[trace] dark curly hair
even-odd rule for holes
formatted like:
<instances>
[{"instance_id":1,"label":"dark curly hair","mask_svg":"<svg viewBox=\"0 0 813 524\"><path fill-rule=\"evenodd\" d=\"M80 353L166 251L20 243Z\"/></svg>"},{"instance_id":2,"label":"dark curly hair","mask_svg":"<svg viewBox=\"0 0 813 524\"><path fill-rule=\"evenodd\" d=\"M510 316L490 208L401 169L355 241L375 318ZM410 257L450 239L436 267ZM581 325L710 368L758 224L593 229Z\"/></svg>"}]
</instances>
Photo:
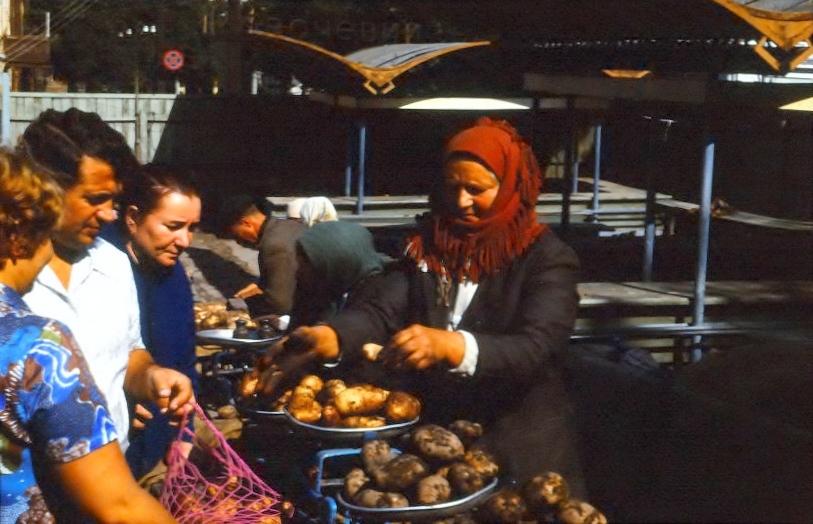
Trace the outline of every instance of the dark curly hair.
<instances>
[{"instance_id":1,"label":"dark curly hair","mask_svg":"<svg viewBox=\"0 0 813 524\"><path fill-rule=\"evenodd\" d=\"M8 259L21 259L30 258L36 250L48 236L60 217L62 209L62 190L47 174L37 171L25 156L5 149L0 149L0 264L4 264Z\"/></svg>"},{"instance_id":2,"label":"dark curly hair","mask_svg":"<svg viewBox=\"0 0 813 524\"><path fill-rule=\"evenodd\" d=\"M26 129L20 139L18 147L52 176L63 189L69 189L79 181L79 166L82 156L88 156L104 160L112 166L118 179L126 178L138 168L139 164L123 135L104 122L98 114L72 108L62 112L50 109L43 112Z\"/></svg>"}]
</instances>

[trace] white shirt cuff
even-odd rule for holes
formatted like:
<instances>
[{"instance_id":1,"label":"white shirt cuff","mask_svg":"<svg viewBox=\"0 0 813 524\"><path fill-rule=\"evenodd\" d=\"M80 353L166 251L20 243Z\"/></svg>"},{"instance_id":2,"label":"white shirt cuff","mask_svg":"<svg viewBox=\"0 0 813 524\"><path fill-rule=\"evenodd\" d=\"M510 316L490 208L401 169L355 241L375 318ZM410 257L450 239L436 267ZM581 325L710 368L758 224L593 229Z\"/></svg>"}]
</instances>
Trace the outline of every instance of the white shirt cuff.
<instances>
[{"instance_id":1,"label":"white shirt cuff","mask_svg":"<svg viewBox=\"0 0 813 524\"><path fill-rule=\"evenodd\" d=\"M462 361L456 368L450 369L450 372L469 376L473 376L476 370L479 353L479 347L475 337L469 332L461 330L455 331L463 335L464 341L464 355Z\"/></svg>"}]
</instances>

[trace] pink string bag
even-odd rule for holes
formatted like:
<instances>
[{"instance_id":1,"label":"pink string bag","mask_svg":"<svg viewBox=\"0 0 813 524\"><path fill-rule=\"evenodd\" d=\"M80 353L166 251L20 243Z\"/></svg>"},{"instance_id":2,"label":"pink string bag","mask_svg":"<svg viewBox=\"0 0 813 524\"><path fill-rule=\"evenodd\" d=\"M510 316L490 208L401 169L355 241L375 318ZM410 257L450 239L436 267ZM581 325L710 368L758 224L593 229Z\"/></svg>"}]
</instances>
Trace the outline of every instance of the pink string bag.
<instances>
[{"instance_id":1,"label":"pink string bag","mask_svg":"<svg viewBox=\"0 0 813 524\"><path fill-rule=\"evenodd\" d=\"M183 421L177 438L171 445L167 460L167 472L160 501L180 524L232 523L237 524L281 524L281 517L278 507L281 497L255 474L231 447L222 434L208 418L201 406L195 405L196 414L215 436L215 445L211 446L199 440ZM191 460L184 456L179 445L184 437L191 438L194 448L190 456Z\"/></svg>"}]
</instances>

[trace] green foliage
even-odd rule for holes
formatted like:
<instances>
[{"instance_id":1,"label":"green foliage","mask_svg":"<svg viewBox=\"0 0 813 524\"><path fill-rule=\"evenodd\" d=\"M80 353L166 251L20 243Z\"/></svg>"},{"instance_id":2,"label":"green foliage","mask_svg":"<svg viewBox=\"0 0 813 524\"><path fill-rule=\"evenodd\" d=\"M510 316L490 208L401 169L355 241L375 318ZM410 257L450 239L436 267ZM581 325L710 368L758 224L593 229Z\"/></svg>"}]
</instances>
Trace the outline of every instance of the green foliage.
<instances>
[{"instance_id":1,"label":"green foliage","mask_svg":"<svg viewBox=\"0 0 813 524\"><path fill-rule=\"evenodd\" d=\"M137 77L141 92L171 92L176 77L192 91L207 89L213 75L207 39L202 33L202 19L210 3L205 0L108 0L91 2L81 1L31 0L27 17L27 31L34 31L42 25L47 10L51 13L52 35L52 59L55 77L67 81L74 88L82 84L90 91L132 91ZM160 64L162 52L172 48L182 49L186 57L184 69L177 73L166 72ZM80 9L87 4L88 10Z\"/></svg>"}]
</instances>

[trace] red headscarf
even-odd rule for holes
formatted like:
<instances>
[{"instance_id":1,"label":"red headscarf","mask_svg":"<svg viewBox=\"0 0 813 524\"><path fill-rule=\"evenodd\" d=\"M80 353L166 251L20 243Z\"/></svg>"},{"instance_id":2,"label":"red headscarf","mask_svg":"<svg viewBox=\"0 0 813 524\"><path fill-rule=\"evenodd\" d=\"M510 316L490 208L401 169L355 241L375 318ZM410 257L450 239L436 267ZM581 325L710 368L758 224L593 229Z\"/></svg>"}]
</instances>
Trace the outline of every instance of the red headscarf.
<instances>
[{"instance_id":1,"label":"red headscarf","mask_svg":"<svg viewBox=\"0 0 813 524\"><path fill-rule=\"evenodd\" d=\"M421 232L409 239L406 254L418 263L425 262L429 269L445 281L467 279L474 282L507 266L517 257L523 254L534 240L548 230L547 226L538 223L535 207L541 184L542 176L535 157L530 147L508 122L483 117L470 127L452 137L445 147L444 161L448 161L452 155L461 154L474 156L497 176L500 186L494 202L485 215L478 222L468 222L458 218L434 194L432 200L432 213L421 220Z\"/></svg>"}]
</instances>

